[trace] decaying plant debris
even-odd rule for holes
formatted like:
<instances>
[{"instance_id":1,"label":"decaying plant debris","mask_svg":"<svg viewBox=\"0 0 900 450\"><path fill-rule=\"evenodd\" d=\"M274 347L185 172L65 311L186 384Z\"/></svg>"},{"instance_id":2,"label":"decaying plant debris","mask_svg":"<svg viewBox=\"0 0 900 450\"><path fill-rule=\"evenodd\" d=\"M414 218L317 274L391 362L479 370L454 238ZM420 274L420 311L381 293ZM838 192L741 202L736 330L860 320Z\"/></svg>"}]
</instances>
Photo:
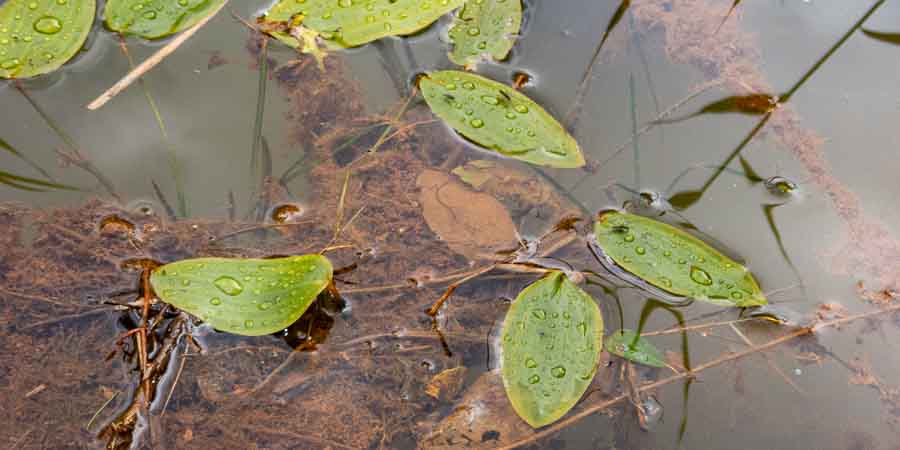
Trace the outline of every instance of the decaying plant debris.
<instances>
[{"instance_id":1,"label":"decaying plant debris","mask_svg":"<svg viewBox=\"0 0 900 450\"><path fill-rule=\"evenodd\" d=\"M434 122L424 105L405 99L386 112L367 115L359 101L359 91L339 57L326 58L327 78L305 56L298 61L267 65L291 107L292 136L309 171L309 202L298 219L279 224L192 219L171 221L161 207L130 210L98 198L74 207L44 211L17 204L0 204L0 340L0 400L12 417L0 423L0 442L24 448L63 448L75 442L91 443L99 436L111 448L126 448L132 439L157 448L215 448L227 441L236 448L464 448L550 446L558 431L598 411L617 424L618 434L594 438L596 448L626 448L643 439L636 426L635 395L655 393L668 384L694 377L681 366L674 375L650 368L631 372L631 397L620 375L624 362L611 360L568 419L536 434L512 412L492 362L496 322L506 309L505 301L531 280L528 276L494 272L459 289L438 318L442 335L422 311L439 296L448 283L469 274L485 255L441 234L441 219L429 218L429 203L443 213L464 214L453 200L422 192L449 184L463 195L502 207L503 235L486 235L477 249L502 250L519 244L509 227L532 237L550 229L555 222L580 210L532 171L472 149ZM341 299L321 299L283 337L245 338L222 334L191 324L190 318L154 305L151 315L159 324L147 353L155 370L146 396L135 339L119 337L139 325L140 276L148 260L163 263L196 256L263 256L318 252L324 248L343 273L336 276ZM665 30L666 47L676 62L692 62L731 82L734 90L758 71L744 59L751 50L738 48L735 59L690 48L693 10L710 6L704 1L683 2L674 10L665 1L635 1L634 13L642 27ZM827 172L817 146L821 142L787 110L771 127L807 166L849 224L886 246L874 255L890 259L896 249L889 235L861 213L854 196ZM728 363L739 374L739 359L790 342L790 357L819 362L832 356L815 340L814 328L784 329L771 325L772 340L738 348L729 341L718 358L693 369L698 373ZM848 367L848 382L875 390L890 421L899 416L896 388L878 377L865 360L853 360ZM555 255L581 267L595 267L583 246L571 245ZM898 308L893 291L879 285L870 302L896 316ZM274 173L264 194L270 205L288 201L291 196ZM848 323L859 317L828 307L814 325ZM693 324L690 332L721 332L716 326L759 326L726 319L712 324ZM853 247L849 259L871 256L874 247ZM897 275L865 263L887 285ZM714 30L716 15L695 14L707 21L693 26ZM726 39L738 32L732 19L719 32ZM869 445L866 434L855 433L847 439ZM735 390L743 390L741 378L735 377ZM658 334L684 332L676 327Z\"/></svg>"}]
</instances>

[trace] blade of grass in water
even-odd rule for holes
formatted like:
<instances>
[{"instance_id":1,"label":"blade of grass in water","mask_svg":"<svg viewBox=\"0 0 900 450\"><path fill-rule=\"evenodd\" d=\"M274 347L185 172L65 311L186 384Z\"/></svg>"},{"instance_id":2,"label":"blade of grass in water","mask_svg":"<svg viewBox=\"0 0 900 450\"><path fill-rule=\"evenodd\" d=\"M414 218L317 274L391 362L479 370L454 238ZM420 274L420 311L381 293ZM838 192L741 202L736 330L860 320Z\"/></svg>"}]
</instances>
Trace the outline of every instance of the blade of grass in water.
<instances>
[{"instance_id":1,"label":"blade of grass in water","mask_svg":"<svg viewBox=\"0 0 900 450\"><path fill-rule=\"evenodd\" d=\"M175 220L177 217L174 210L155 180L151 180L152 188L153 186L154 193L158 200L162 205L167 215L170 220Z\"/></svg>"},{"instance_id":2,"label":"blade of grass in water","mask_svg":"<svg viewBox=\"0 0 900 450\"><path fill-rule=\"evenodd\" d=\"M48 189L75 190L78 190L78 188L49 181L46 181L14 174L6 171L0 171L0 183L4 184L8 186L23 190L32 191L44 191Z\"/></svg>"},{"instance_id":3,"label":"blade of grass in water","mask_svg":"<svg viewBox=\"0 0 900 450\"><path fill-rule=\"evenodd\" d=\"M178 208L178 212L181 217L187 217L189 213L184 190L183 179L180 166L178 163L176 147L172 144L164 121L155 100L145 82L142 76L137 80L153 113L165 146L168 147L170 171L172 171L176 192ZM125 42L124 37L119 36L120 42L120 47L128 62L130 70L134 70L135 64Z\"/></svg>"},{"instance_id":4,"label":"blade of grass in water","mask_svg":"<svg viewBox=\"0 0 900 450\"><path fill-rule=\"evenodd\" d=\"M573 133L577 127L585 99L589 91L594 68L599 58L601 51L611 32L618 24L630 6L631 0L622 0L619 6L610 19L602 37L593 54L579 84L574 102L570 111L565 118L564 125L569 131Z\"/></svg>"},{"instance_id":5,"label":"blade of grass in water","mask_svg":"<svg viewBox=\"0 0 900 450\"><path fill-rule=\"evenodd\" d=\"M64 143L70 153L71 154L67 154L58 150L57 153L69 162L86 171L95 177L111 196L121 203L122 199L118 194L112 182L89 161L83 157L74 141L40 106L28 93L22 84L17 81L16 84L17 89L44 121Z\"/></svg>"},{"instance_id":6,"label":"blade of grass in water","mask_svg":"<svg viewBox=\"0 0 900 450\"><path fill-rule=\"evenodd\" d=\"M792 87L778 98L781 104L787 103L792 97L821 67L857 30L861 29L866 20L885 3L886 0L877 0L854 24L848 31L844 33L832 47L810 67ZM760 120L757 124L722 163L720 167L704 184L700 191L702 195L716 180L733 160L738 157L743 150L768 121L774 111L768 111Z\"/></svg>"},{"instance_id":7,"label":"blade of grass in water","mask_svg":"<svg viewBox=\"0 0 900 450\"><path fill-rule=\"evenodd\" d=\"M258 190L259 194L256 207L256 221L261 222L265 219L265 215L270 205L270 189L266 188L272 176L272 162L271 151L265 136L260 136L260 158L261 163Z\"/></svg>"},{"instance_id":8,"label":"blade of grass in water","mask_svg":"<svg viewBox=\"0 0 900 450\"><path fill-rule=\"evenodd\" d=\"M742 0L733 0L733 2L725 16L721 22L717 27L714 34L718 33L722 27L732 15L735 10Z\"/></svg>"},{"instance_id":9,"label":"blade of grass in water","mask_svg":"<svg viewBox=\"0 0 900 450\"><path fill-rule=\"evenodd\" d=\"M251 149L251 169L255 178L259 155L261 149L263 118L264 118L268 73L267 44L268 40L264 39L258 57L258 75L257 102L253 130L253 139Z\"/></svg>"},{"instance_id":10,"label":"blade of grass in water","mask_svg":"<svg viewBox=\"0 0 900 450\"><path fill-rule=\"evenodd\" d=\"M641 184L640 169L640 158L637 131L637 115L636 110L635 87L634 76L630 72L629 77L629 102L632 127L633 166L634 182L635 190L640 190L642 186ZM634 200L639 201L636 195Z\"/></svg>"},{"instance_id":11,"label":"blade of grass in water","mask_svg":"<svg viewBox=\"0 0 900 450\"><path fill-rule=\"evenodd\" d=\"M23 161L35 170L51 181L55 179L50 175L50 174L29 158L23 153L18 150L6 141L0 138L0 149L3 149L17 157Z\"/></svg>"},{"instance_id":12,"label":"blade of grass in water","mask_svg":"<svg viewBox=\"0 0 900 450\"><path fill-rule=\"evenodd\" d=\"M798 269L797 269L785 248L782 236L775 222L773 213L775 208L784 205L784 203L779 203L775 204L766 204L762 205L763 212L770 230L775 239L781 254L783 258L789 266L797 279L801 288L805 296L805 286Z\"/></svg>"}]
</instances>

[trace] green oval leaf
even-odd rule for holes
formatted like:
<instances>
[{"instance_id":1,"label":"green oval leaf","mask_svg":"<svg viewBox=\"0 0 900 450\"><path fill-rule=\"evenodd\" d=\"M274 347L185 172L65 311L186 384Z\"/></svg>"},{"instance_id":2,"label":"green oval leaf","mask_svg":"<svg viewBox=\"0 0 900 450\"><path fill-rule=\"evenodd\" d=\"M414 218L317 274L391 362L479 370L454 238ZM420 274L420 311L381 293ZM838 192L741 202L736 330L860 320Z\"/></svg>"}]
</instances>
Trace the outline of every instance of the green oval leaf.
<instances>
[{"instance_id":1,"label":"green oval leaf","mask_svg":"<svg viewBox=\"0 0 900 450\"><path fill-rule=\"evenodd\" d=\"M644 338L637 335L635 331L624 329L615 332L606 338L604 344L604 348L610 353L633 362L654 367L667 367L663 354L652 344Z\"/></svg>"},{"instance_id":2,"label":"green oval leaf","mask_svg":"<svg viewBox=\"0 0 900 450\"><path fill-rule=\"evenodd\" d=\"M119 33L134 35L148 39L156 39L177 33L191 27L204 18L215 11L226 0L108 0L104 9L105 23L108 28Z\"/></svg>"},{"instance_id":3,"label":"green oval leaf","mask_svg":"<svg viewBox=\"0 0 900 450\"><path fill-rule=\"evenodd\" d=\"M602 347L603 323L601 312L593 298L568 279L562 272L554 271L522 290L508 311L504 322L501 341L502 351L502 376L507 394L514 409L521 418L535 428L550 424L564 415L576 404L592 381L597 368Z\"/></svg>"},{"instance_id":4,"label":"green oval leaf","mask_svg":"<svg viewBox=\"0 0 900 450\"><path fill-rule=\"evenodd\" d=\"M512 48L519 33L522 19L522 9L521 0L486 0L476 1L467 1L465 5L457 14L448 34L453 47L448 56L451 61L459 65L471 67L483 60L501 61L505 59Z\"/></svg>"},{"instance_id":5,"label":"green oval leaf","mask_svg":"<svg viewBox=\"0 0 900 450\"><path fill-rule=\"evenodd\" d=\"M0 78L26 78L50 72L57 69L74 56L81 48L91 29L96 11L96 0L7 0L0 8L0 70Z\"/></svg>"},{"instance_id":6,"label":"green oval leaf","mask_svg":"<svg viewBox=\"0 0 900 450\"><path fill-rule=\"evenodd\" d=\"M322 255L304 255L273 259L198 258L180 261L164 265L151 274L151 283L155 292L163 301L198 317L219 330L241 335L252 336L270 334L286 328L298 319L331 282L333 271L330 261Z\"/></svg>"},{"instance_id":7,"label":"green oval leaf","mask_svg":"<svg viewBox=\"0 0 900 450\"><path fill-rule=\"evenodd\" d=\"M719 305L745 307L766 304L767 300L750 271L746 268L697 238L668 224L634 214L613 210L601 212L594 225L595 240L590 243L604 265L613 266L611 270L621 269L658 289L675 296L690 298Z\"/></svg>"},{"instance_id":8,"label":"green oval leaf","mask_svg":"<svg viewBox=\"0 0 900 450\"><path fill-rule=\"evenodd\" d=\"M585 165L584 157L578 144L562 125L534 101L510 87L477 75L460 71L435 71L421 78L419 85L429 106L434 113L462 135L481 146L507 156L537 165L564 168L575 168Z\"/></svg>"},{"instance_id":9,"label":"green oval leaf","mask_svg":"<svg viewBox=\"0 0 900 450\"><path fill-rule=\"evenodd\" d=\"M281 0L270 9L263 18L264 22L287 29L301 25L318 33L320 37L344 47L355 47L388 36L400 36L412 34L426 28L443 15L463 5L466 0ZM281 40L290 37L281 32Z\"/></svg>"}]
</instances>

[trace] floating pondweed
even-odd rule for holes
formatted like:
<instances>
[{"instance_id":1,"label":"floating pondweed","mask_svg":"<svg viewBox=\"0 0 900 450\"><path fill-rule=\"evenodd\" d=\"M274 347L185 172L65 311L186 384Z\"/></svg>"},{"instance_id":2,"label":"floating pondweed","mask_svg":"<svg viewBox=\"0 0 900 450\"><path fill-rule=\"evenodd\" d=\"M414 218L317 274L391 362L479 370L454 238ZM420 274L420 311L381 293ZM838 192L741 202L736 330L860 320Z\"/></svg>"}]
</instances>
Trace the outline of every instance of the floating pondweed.
<instances>
[{"instance_id":1,"label":"floating pondweed","mask_svg":"<svg viewBox=\"0 0 900 450\"><path fill-rule=\"evenodd\" d=\"M151 282L155 291L164 302L197 316L217 329L236 334L253 336L274 333L287 327L297 320L331 282L333 269L328 259L320 255L304 255L273 259L248 259L204 258L190 259L168 264L157 269L151 276Z\"/></svg>"},{"instance_id":2,"label":"floating pondweed","mask_svg":"<svg viewBox=\"0 0 900 450\"><path fill-rule=\"evenodd\" d=\"M507 394L517 414L535 428L550 424L564 415L575 405L590 384L596 370L602 345L603 321L601 313L593 298L573 283L562 272L553 271L520 292L507 313L504 323L501 341L502 351L502 375Z\"/></svg>"},{"instance_id":3,"label":"floating pondweed","mask_svg":"<svg viewBox=\"0 0 900 450\"><path fill-rule=\"evenodd\" d=\"M7 0L0 8L0 43L3 51L0 57L0 78L26 78L50 72L57 69L74 56L82 47L91 29L96 10L96 0L72 0L61 4L53 1L15 0Z\"/></svg>"},{"instance_id":4,"label":"floating pondweed","mask_svg":"<svg viewBox=\"0 0 900 450\"><path fill-rule=\"evenodd\" d=\"M458 12L448 34L453 47L448 56L451 61L468 68L483 60L501 61L506 58L512 48L519 33L522 19L522 9L521 0L485 0L466 2L465 6Z\"/></svg>"},{"instance_id":5,"label":"floating pondweed","mask_svg":"<svg viewBox=\"0 0 900 450\"><path fill-rule=\"evenodd\" d=\"M189 28L210 14L216 11L225 0L181 0L177 1L165 0L108 0L104 10L105 23L108 28L119 33L134 35L148 39L157 39L174 34Z\"/></svg>"},{"instance_id":6,"label":"floating pondweed","mask_svg":"<svg viewBox=\"0 0 900 450\"><path fill-rule=\"evenodd\" d=\"M440 118L465 137L483 147L512 158L538 165L562 168L574 168L583 166L585 162L580 146L558 121L535 102L507 85L470 73L458 71L435 71L420 78L419 85L431 110Z\"/></svg>"},{"instance_id":7,"label":"floating pondweed","mask_svg":"<svg viewBox=\"0 0 900 450\"><path fill-rule=\"evenodd\" d=\"M617 210L607 210L599 214L594 226L594 237L589 241L600 262L615 270L620 269L671 296L698 300L726 306L746 307L766 304L767 300L753 276L747 268L724 255L716 249L690 234L660 221Z\"/></svg>"}]
</instances>

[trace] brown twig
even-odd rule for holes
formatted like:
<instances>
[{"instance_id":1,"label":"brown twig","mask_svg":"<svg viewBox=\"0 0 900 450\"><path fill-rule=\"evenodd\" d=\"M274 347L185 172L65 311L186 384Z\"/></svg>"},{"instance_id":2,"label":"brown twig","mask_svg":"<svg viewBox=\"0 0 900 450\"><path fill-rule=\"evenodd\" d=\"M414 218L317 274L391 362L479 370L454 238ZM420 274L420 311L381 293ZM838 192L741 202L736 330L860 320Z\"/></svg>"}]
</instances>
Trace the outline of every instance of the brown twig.
<instances>
[{"instance_id":1,"label":"brown twig","mask_svg":"<svg viewBox=\"0 0 900 450\"><path fill-rule=\"evenodd\" d=\"M95 110L101 107L118 94L157 65L163 60L176 50L199 30L227 4L226 0L208 15L194 25L177 36L170 42L161 48L150 57L139 65L93 101L86 106L88 110Z\"/></svg>"},{"instance_id":2,"label":"brown twig","mask_svg":"<svg viewBox=\"0 0 900 450\"><path fill-rule=\"evenodd\" d=\"M426 310L427 314L432 317L436 316L442 306L458 287L466 282L486 273L496 268L499 264L495 263L471 272L470 274L454 282L448 287L444 293L431 307Z\"/></svg>"},{"instance_id":3,"label":"brown twig","mask_svg":"<svg viewBox=\"0 0 900 450\"><path fill-rule=\"evenodd\" d=\"M770 368L775 372L790 386L799 394L806 395L806 392L784 373L782 369L776 364L768 354L762 354ZM731 329L737 334L748 347L753 347L755 344L742 332L733 324L730 324Z\"/></svg>"}]
</instances>

